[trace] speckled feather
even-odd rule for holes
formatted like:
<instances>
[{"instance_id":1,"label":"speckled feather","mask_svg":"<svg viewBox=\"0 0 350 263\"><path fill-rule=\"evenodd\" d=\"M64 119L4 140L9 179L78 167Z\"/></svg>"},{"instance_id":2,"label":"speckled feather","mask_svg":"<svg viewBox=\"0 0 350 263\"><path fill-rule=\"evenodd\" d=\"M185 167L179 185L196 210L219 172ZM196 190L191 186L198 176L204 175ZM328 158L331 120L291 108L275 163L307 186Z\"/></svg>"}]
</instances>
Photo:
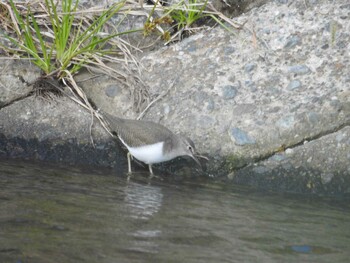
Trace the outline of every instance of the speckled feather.
<instances>
[{"instance_id":1,"label":"speckled feather","mask_svg":"<svg viewBox=\"0 0 350 263\"><path fill-rule=\"evenodd\" d=\"M170 151L180 138L172 132L167 128L159 124L149 121L134 120L128 119L124 119L118 118L109 114L104 114L109 124L110 129L114 132L127 144L131 147L135 147L142 146L146 144L154 144L161 141L165 141L164 147L164 151L166 152Z\"/></svg>"}]
</instances>

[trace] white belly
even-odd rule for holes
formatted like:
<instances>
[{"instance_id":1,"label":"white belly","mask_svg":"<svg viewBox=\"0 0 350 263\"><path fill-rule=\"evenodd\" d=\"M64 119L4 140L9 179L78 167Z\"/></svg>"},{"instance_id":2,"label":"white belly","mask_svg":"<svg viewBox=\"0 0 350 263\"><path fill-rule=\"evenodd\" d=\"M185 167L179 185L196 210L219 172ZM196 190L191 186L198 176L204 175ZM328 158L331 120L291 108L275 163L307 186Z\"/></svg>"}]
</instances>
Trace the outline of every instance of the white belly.
<instances>
[{"instance_id":1,"label":"white belly","mask_svg":"<svg viewBox=\"0 0 350 263\"><path fill-rule=\"evenodd\" d=\"M163 146L164 142L161 142L150 145L139 147L128 147L121 138L121 141L126 147L132 156L141 161L147 164L151 164L163 162L170 160L171 158L168 157L163 155Z\"/></svg>"}]
</instances>

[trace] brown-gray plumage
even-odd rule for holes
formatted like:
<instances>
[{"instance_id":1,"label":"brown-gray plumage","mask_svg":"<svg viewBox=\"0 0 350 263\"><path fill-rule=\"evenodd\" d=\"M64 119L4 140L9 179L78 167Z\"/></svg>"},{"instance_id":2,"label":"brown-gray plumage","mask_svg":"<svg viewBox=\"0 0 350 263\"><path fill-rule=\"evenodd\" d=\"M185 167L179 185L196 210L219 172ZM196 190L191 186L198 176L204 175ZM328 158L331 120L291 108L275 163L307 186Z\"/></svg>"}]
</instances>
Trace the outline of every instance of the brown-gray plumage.
<instances>
[{"instance_id":1,"label":"brown-gray plumage","mask_svg":"<svg viewBox=\"0 0 350 263\"><path fill-rule=\"evenodd\" d=\"M104 117L107 121L110 129L121 141L128 149L130 154L134 156L137 159L149 165L150 172L153 174L151 164L167 161L173 159L179 156L190 156L200 165L198 159L194 156L195 152L195 147L192 141L185 137L175 134L165 127L157 123L146 121L126 119L119 118L106 113ZM130 160L128 157L129 173L131 170ZM142 153L138 152L141 148Z\"/></svg>"}]
</instances>

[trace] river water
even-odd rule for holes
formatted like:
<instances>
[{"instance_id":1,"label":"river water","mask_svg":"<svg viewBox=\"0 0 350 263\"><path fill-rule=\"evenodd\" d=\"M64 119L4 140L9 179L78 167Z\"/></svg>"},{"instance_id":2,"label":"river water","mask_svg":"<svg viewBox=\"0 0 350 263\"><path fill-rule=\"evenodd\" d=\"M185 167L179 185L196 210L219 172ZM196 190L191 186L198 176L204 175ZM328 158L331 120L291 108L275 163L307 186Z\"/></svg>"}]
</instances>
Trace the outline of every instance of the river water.
<instances>
[{"instance_id":1,"label":"river water","mask_svg":"<svg viewBox=\"0 0 350 263\"><path fill-rule=\"evenodd\" d=\"M258 191L216 182L206 179L176 180L156 178L149 179L147 174L136 174L130 178L124 175L117 175L112 170L50 167L46 164L8 161L0 161L0 262L24 263L75 262L254 262L350 262L350 207L349 200L336 200L314 197L275 194Z\"/></svg>"}]
</instances>

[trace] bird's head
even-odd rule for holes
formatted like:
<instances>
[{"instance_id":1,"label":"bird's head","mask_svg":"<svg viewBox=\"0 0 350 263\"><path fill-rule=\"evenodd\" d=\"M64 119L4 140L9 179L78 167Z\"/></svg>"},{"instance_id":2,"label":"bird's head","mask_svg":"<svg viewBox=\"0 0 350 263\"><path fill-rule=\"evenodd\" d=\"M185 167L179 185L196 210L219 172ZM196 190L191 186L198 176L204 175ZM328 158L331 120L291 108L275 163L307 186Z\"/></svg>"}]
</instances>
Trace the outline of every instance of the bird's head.
<instances>
[{"instance_id":1,"label":"bird's head","mask_svg":"<svg viewBox=\"0 0 350 263\"><path fill-rule=\"evenodd\" d=\"M190 138L186 137L181 137L182 142L184 150L184 155L189 156L202 168L202 166L197 157L196 156L202 157L196 152L196 150L195 146L193 142Z\"/></svg>"}]
</instances>

